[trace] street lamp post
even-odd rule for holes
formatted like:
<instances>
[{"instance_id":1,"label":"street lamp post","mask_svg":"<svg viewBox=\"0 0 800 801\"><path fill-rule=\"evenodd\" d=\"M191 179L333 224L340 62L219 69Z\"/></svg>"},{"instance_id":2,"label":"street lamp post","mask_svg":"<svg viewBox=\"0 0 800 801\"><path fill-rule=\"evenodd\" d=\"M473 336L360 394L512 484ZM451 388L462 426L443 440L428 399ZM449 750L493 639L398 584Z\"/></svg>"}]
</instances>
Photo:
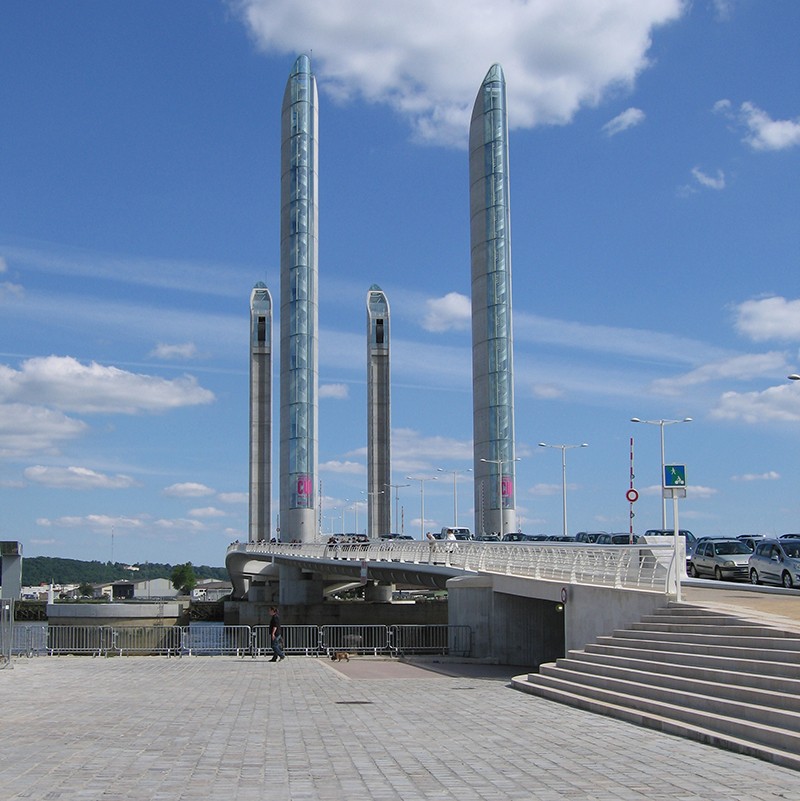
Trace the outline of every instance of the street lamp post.
<instances>
[{"instance_id":1,"label":"street lamp post","mask_svg":"<svg viewBox=\"0 0 800 801\"><path fill-rule=\"evenodd\" d=\"M457 476L459 471L455 470L446 470L442 468L437 468L437 472L447 472L453 474L453 502L454 506L453 523L454 527L458 527L457 514L458 516L457 507ZM464 472L471 472L473 468L469 468Z\"/></svg>"},{"instance_id":2,"label":"street lamp post","mask_svg":"<svg viewBox=\"0 0 800 801\"><path fill-rule=\"evenodd\" d=\"M539 446L545 448L553 448L561 450L562 460L562 532L564 537L568 536L567 525L567 492L566 469L566 450L573 448L583 448L588 447L588 443L584 443L572 445L568 444L549 444L540 442Z\"/></svg>"},{"instance_id":3,"label":"street lamp post","mask_svg":"<svg viewBox=\"0 0 800 801\"><path fill-rule=\"evenodd\" d=\"M411 484L387 484L385 486L391 489L395 489L395 520L394 533L399 534L399 489L402 488L409 487Z\"/></svg>"},{"instance_id":4,"label":"street lamp post","mask_svg":"<svg viewBox=\"0 0 800 801\"><path fill-rule=\"evenodd\" d=\"M499 506L500 529L499 533L500 541L503 541L504 533L504 521L503 498L503 465L513 462L520 461L519 456L511 459L490 459L480 458L481 462L496 464L498 467L498 484Z\"/></svg>"},{"instance_id":5,"label":"street lamp post","mask_svg":"<svg viewBox=\"0 0 800 801\"><path fill-rule=\"evenodd\" d=\"M666 498L663 491L665 466L664 427L667 425L691 422L692 417L686 417L680 420L667 419L653 420L643 420L634 416L630 422L658 425L660 429L661 470L660 484L662 487L662 529L666 531L667 525ZM675 531L676 537L679 532Z\"/></svg>"},{"instance_id":6,"label":"street lamp post","mask_svg":"<svg viewBox=\"0 0 800 801\"><path fill-rule=\"evenodd\" d=\"M405 476L408 480L420 482L421 506L420 535L420 540L424 540L424 486L426 481L433 481L437 480L437 477L419 477Z\"/></svg>"}]
</instances>

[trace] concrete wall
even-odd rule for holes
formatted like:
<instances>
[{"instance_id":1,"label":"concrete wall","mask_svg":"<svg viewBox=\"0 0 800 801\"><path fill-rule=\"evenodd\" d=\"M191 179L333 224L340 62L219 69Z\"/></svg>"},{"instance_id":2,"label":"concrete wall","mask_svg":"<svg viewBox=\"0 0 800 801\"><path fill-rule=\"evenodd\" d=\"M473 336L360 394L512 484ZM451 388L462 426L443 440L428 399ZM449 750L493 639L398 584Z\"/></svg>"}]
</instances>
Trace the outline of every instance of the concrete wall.
<instances>
[{"instance_id":1,"label":"concrete wall","mask_svg":"<svg viewBox=\"0 0 800 801\"><path fill-rule=\"evenodd\" d=\"M111 626L115 627L126 626L168 626L184 624L184 607L181 603L169 602L161 604L148 603L144 604L131 603L117 604L112 603L96 604L47 604L47 617L50 625L70 625Z\"/></svg>"},{"instance_id":2,"label":"concrete wall","mask_svg":"<svg viewBox=\"0 0 800 801\"><path fill-rule=\"evenodd\" d=\"M403 625L448 624L448 603L443 601L419 603L412 602L372 603L361 601L331 601L320 604L280 606L281 622L285 625ZM230 625L267 625L270 619L269 604L261 603L226 601L225 606L225 624Z\"/></svg>"},{"instance_id":3,"label":"concrete wall","mask_svg":"<svg viewBox=\"0 0 800 801\"><path fill-rule=\"evenodd\" d=\"M490 659L500 664L517 664L535 666L565 655L568 650L581 648L601 635L608 634L641 618L667 603L668 598L662 593L588 586L496 575L453 578L448 584L449 625L469 625L472 629L472 658Z\"/></svg>"}]
</instances>

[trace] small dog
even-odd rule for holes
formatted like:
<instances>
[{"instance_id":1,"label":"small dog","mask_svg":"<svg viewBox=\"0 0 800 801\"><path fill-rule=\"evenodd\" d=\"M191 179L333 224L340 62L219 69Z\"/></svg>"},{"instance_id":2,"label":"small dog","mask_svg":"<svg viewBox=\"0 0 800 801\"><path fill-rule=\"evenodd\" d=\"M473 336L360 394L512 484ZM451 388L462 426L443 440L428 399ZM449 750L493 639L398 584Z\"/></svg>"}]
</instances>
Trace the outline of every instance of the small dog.
<instances>
[{"instance_id":1,"label":"small dog","mask_svg":"<svg viewBox=\"0 0 800 801\"><path fill-rule=\"evenodd\" d=\"M344 651L335 651L331 656L331 660L337 662L345 661L349 662L349 654Z\"/></svg>"}]
</instances>

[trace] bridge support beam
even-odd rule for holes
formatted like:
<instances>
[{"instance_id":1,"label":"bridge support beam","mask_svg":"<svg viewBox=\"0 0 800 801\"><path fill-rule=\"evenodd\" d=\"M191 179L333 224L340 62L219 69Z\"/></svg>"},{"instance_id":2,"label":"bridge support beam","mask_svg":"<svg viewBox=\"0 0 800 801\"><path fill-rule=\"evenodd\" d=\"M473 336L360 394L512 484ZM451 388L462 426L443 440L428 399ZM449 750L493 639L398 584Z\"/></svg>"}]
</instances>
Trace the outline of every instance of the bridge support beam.
<instances>
[{"instance_id":1,"label":"bridge support beam","mask_svg":"<svg viewBox=\"0 0 800 801\"><path fill-rule=\"evenodd\" d=\"M279 605L309 605L322 603L324 599L324 584L322 578L319 574L309 572L293 566L282 564L279 568Z\"/></svg>"},{"instance_id":2,"label":"bridge support beam","mask_svg":"<svg viewBox=\"0 0 800 801\"><path fill-rule=\"evenodd\" d=\"M367 583L364 589L365 593L364 597L366 602L380 602L387 603L391 602L395 588L395 584L373 581Z\"/></svg>"}]
</instances>

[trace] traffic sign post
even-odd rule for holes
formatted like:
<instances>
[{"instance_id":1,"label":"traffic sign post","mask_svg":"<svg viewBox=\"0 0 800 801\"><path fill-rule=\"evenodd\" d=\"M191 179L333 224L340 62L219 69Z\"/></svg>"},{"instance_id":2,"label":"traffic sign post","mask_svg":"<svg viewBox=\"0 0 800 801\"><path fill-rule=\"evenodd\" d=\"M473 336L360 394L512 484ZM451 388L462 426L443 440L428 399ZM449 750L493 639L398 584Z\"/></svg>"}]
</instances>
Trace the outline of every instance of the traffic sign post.
<instances>
[{"instance_id":1,"label":"traffic sign post","mask_svg":"<svg viewBox=\"0 0 800 801\"><path fill-rule=\"evenodd\" d=\"M678 498L686 498L686 478L685 465L665 465L663 480L663 498L673 497L673 523L675 582L675 593L677 602L681 602L681 584L680 575L682 567L679 563L680 555L680 546L678 504Z\"/></svg>"}]
</instances>

